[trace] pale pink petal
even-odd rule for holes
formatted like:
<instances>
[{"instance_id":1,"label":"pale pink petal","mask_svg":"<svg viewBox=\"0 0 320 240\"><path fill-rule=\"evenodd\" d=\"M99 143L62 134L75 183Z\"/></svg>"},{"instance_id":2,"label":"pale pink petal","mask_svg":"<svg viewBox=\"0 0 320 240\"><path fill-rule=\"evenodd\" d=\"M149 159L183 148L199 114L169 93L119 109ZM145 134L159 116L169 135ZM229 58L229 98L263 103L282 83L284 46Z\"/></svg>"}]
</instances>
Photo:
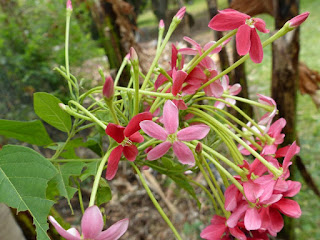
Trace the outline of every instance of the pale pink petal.
<instances>
[{"instance_id":1,"label":"pale pink petal","mask_svg":"<svg viewBox=\"0 0 320 240\"><path fill-rule=\"evenodd\" d=\"M165 154L167 153L170 148L172 144L169 142L165 142L161 143L149 151L147 155L147 159L152 161L160 158Z\"/></svg>"},{"instance_id":2,"label":"pale pink petal","mask_svg":"<svg viewBox=\"0 0 320 240\"><path fill-rule=\"evenodd\" d=\"M177 138L181 141L186 141L199 140L204 138L209 133L210 129L210 127L206 125L202 124L197 124L199 125L194 125L183 129L177 132Z\"/></svg>"},{"instance_id":3,"label":"pale pink petal","mask_svg":"<svg viewBox=\"0 0 320 240\"><path fill-rule=\"evenodd\" d=\"M119 146L112 150L112 151L109 157L108 161L108 165L106 173L106 179L108 180L112 180L114 177L117 171L119 162L123 151L123 147L124 146L120 145Z\"/></svg>"},{"instance_id":4,"label":"pale pink petal","mask_svg":"<svg viewBox=\"0 0 320 240\"><path fill-rule=\"evenodd\" d=\"M259 18L253 18L253 19L255 23L254 22L254 27L259 31L265 33L269 33L269 31L266 27L266 23L264 22L265 21Z\"/></svg>"},{"instance_id":5,"label":"pale pink petal","mask_svg":"<svg viewBox=\"0 0 320 240\"><path fill-rule=\"evenodd\" d=\"M260 228L261 226L261 218L256 208L250 208L246 211L244 219L245 228L248 230L256 230Z\"/></svg>"},{"instance_id":6,"label":"pale pink petal","mask_svg":"<svg viewBox=\"0 0 320 240\"><path fill-rule=\"evenodd\" d=\"M249 52L251 44L251 32L252 28L246 24L245 24L241 26L240 26L237 32L236 37L236 45L237 51L240 56L246 55Z\"/></svg>"},{"instance_id":7,"label":"pale pink petal","mask_svg":"<svg viewBox=\"0 0 320 240\"><path fill-rule=\"evenodd\" d=\"M178 128L179 122L179 111L175 104L171 101L169 100L164 104L163 113L163 123L165 128L168 133L168 134L172 134L176 132Z\"/></svg>"},{"instance_id":8,"label":"pale pink petal","mask_svg":"<svg viewBox=\"0 0 320 240\"><path fill-rule=\"evenodd\" d=\"M198 50L193 49L189 48L181 48L177 51L181 54L184 55L197 55L199 53Z\"/></svg>"},{"instance_id":9,"label":"pale pink petal","mask_svg":"<svg viewBox=\"0 0 320 240\"><path fill-rule=\"evenodd\" d=\"M299 218L301 215L301 210L299 204L293 200L284 198L282 198L282 199L272 205L272 207L274 207L278 209L279 211L288 216L294 218Z\"/></svg>"},{"instance_id":10,"label":"pale pink petal","mask_svg":"<svg viewBox=\"0 0 320 240\"><path fill-rule=\"evenodd\" d=\"M67 230L67 232L74 236L81 238L81 236L77 229L75 228L71 228Z\"/></svg>"},{"instance_id":11,"label":"pale pink petal","mask_svg":"<svg viewBox=\"0 0 320 240\"><path fill-rule=\"evenodd\" d=\"M258 34L255 29L252 29L251 32L251 45L249 53L250 55L251 60L255 63L261 63L263 58L263 50L262 46L261 41Z\"/></svg>"},{"instance_id":12,"label":"pale pink petal","mask_svg":"<svg viewBox=\"0 0 320 240\"><path fill-rule=\"evenodd\" d=\"M263 189L261 185L255 183L251 180L247 180L249 181L243 183L244 192L246 197L250 202L255 203L260 196L262 195L263 191Z\"/></svg>"},{"instance_id":13,"label":"pale pink petal","mask_svg":"<svg viewBox=\"0 0 320 240\"><path fill-rule=\"evenodd\" d=\"M181 99L173 99L172 102L176 105L179 110L186 110L188 108L184 101Z\"/></svg>"},{"instance_id":14,"label":"pale pink petal","mask_svg":"<svg viewBox=\"0 0 320 240\"><path fill-rule=\"evenodd\" d=\"M183 164L187 164L191 166L193 166L195 162L194 156L192 152L188 147L188 146L181 142L176 141L176 142L173 143L173 149L174 153L177 157L180 163L181 162Z\"/></svg>"},{"instance_id":15,"label":"pale pink petal","mask_svg":"<svg viewBox=\"0 0 320 240\"><path fill-rule=\"evenodd\" d=\"M237 207L237 203L239 192L238 188L233 184L226 189L226 190L224 194L225 198L225 205L224 205L226 210L228 211L232 211Z\"/></svg>"},{"instance_id":16,"label":"pale pink petal","mask_svg":"<svg viewBox=\"0 0 320 240\"><path fill-rule=\"evenodd\" d=\"M292 197L296 195L300 190L301 188L301 184L300 182L288 180L287 182L288 184L288 190L282 194L286 197Z\"/></svg>"},{"instance_id":17,"label":"pale pink petal","mask_svg":"<svg viewBox=\"0 0 320 240\"><path fill-rule=\"evenodd\" d=\"M235 10L227 9L223 10L218 12L220 13L218 14L212 18L208 25L211 29L219 31L227 31L235 29L239 27L244 24L245 24L245 20L250 18L251 17L247 15L239 12Z\"/></svg>"},{"instance_id":18,"label":"pale pink petal","mask_svg":"<svg viewBox=\"0 0 320 240\"><path fill-rule=\"evenodd\" d=\"M212 94L207 96L212 96L217 98L221 97L224 92L224 90L220 82L218 81L216 81L214 82L209 85L210 89L210 92Z\"/></svg>"},{"instance_id":19,"label":"pale pink petal","mask_svg":"<svg viewBox=\"0 0 320 240\"><path fill-rule=\"evenodd\" d=\"M240 84L234 84L229 90L229 94L234 96L240 93L242 88Z\"/></svg>"},{"instance_id":20,"label":"pale pink petal","mask_svg":"<svg viewBox=\"0 0 320 240\"><path fill-rule=\"evenodd\" d=\"M92 206L88 208L87 208L84 213L81 222L81 227L82 233L85 239L93 239L98 236L101 232L104 224L101 212L97 206Z\"/></svg>"},{"instance_id":21,"label":"pale pink petal","mask_svg":"<svg viewBox=\"0 0 320 240\"><path fill-rule=\"evenodd\" d=\"M203 51L206 51L213 45L217 43L215 41L211 41L207 43L206 43L203 48ZM210 52L210 54L219 53L221 51L222 47L221 45L219 46L218 46Z\"/></svg>"},{"instance_id":22,"label":"pale pink petal","mask_svg":"<svg viewBox=\"0 0 320 240\"><path fill-rule=\"evenodd\" d=\"M182 38L189 43L194 47L195 47L199 54L203 53L201 51L202 49L200 45L194 40L190 38L185 36L185 37Z\"/></svg>"},{"instance_id":23,"label":"pale pink petal","mask_svg":"<svg viewBox=\"0 0 320 240\"><path fill-rule=\"evenodd\" d=\"M232 212L232 213L228 219L226 223L231 228L235 228L233 227L237 226L239 219L244 215L246 211L249 207L247 203L246 202L242 202L236 209L236 210Z\"/></svg>"},{"instance_id":24,"label":"pale pink petal","mask_svg":"<svg viewBox=\"0 0 320 240\"><path fill-rule=\"evenodd\" d=\"M100 235L95 239L98 240L116 240L120 238L127 230L129 223L129 219L122 219L114 224L106 230L100 233Z\"/></svg>"},{"instance_id":25,"label":"pale pink petal","mask_svg":"<svg viewBox=\"0 0 320 240\"><path fill-rule=\"evenodd\" d=\"M142 121L140 124L141 129L149 136L153 138L155 138L161 140L166 140L168 135L166 131L160 126L152 121L148 120L144 120L146 121Z\"/></svg>"},{"instance_id":26,"label":"pale pink petal","mask_svg":"<svg viewBox=\"0 0 320 240\"><path fill-rule=\"evenodd\" d=\"M64 238L68 240L78 240L82 239L78 236L79 234L79 233L75 235L73 232L68 232L64 229L61 226L52 216L49 216L49 220L55 228L60 235Z\"/></svg>"},{"instance_id":27,"label":"pale pink petal","mask_svg":"<svg viewBox=\"0 0 320 240\"><path fill-rule=\"evenodd\" d=\"M125 156L128 161L134 161L139 152L138 151L137 147L134 145L130 145L128 146L124 146L123 151L124 156Z\"/></svg>"},{"instance_id":28,"label":"pale pink petal","mask_svg":"<svg viewBox=\"0 0 320 240\"><path fill-rule=\"evenodd\" d=\"M292 164L291 160L295 154L296 154L300 151L300 147L296 145L296 142L294 142L289 148L285 157L283 161L283 169L284 175L288 170L289 166Z\"/></svg>"}]
</instances>

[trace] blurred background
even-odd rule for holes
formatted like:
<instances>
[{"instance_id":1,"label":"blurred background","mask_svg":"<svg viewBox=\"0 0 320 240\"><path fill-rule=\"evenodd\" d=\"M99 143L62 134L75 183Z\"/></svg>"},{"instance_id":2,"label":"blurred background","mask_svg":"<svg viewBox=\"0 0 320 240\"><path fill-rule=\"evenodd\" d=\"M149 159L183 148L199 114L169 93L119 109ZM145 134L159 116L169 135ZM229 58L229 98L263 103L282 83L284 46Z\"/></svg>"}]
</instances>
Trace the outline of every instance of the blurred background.
<instances>
[{"instance_id":1,"label":"blurred background","mask_svg":"<svg viewBox=\"0 0 320 240\"><path fill-rule=\"evenodd\" d=\"M187 9L187 14L171 40L179 46L186 46L182 36L191 37L202 45L221 36L207 27L209 20L217 13L217 9L232 8L266 20L267 28L272 32L299 12L310 11L309 19L301 26L300 31L289 33L286 39L273 48L268 45L264 50L264 61L260 64L255 64L248 60L240 70L231 75L233 82L240 82L245 89L243 95L252 99L257 99L257 93L274 97L278 104L280 115L286 117L290 125L287 129L288 143L292 143L293 139L297 138L301 148L295 169L294 179L302 182L302 190L295 199L300 203L303 213L302 217L294 222L294 227L290 230L296 234L296 239L320 239L320 209L319 200L320 176L320 94L318 90L320 83L320 54L319 50L320 24L319 12L320 5L318 0L283 1L257 0L149 0L73 0L73 9L70 32L70 44L69 55L72 72L84 88L102 85L103 81L98 73L99 66L107 73L113 75L132 45L138 53L142 71L146 72L155 52L159 20L164 19L167 28L172 18L179 8L185 5ZM33 93L43 91L52 93L63 101L68 101L68 89L65 81L53 68L64 64L65 14L65 0L0 0L0 118L14 120L32 120L37 118L33 110ZM185 223L180 226L187 239L196 239L201 229L209 223L210 215L193 220L199 215L187 216L190 206L195 206L193 213L197 212L196 204L189 204L190 199L181 205L185 207ZM216 59L222 69L237 59L232 42ZM131 232L126 239L164 239L149 234L147 238L142 231ZM161 59L164 66L170 59L171 50L169 44ZM245 110L258 118L262 114L253 109L249 108ZM0 146L12 141L0 136ZM261 35L262 41L268 39L268 34ZM126 77L122 76L121 83L126 83ZM49 134L55 135L54 130L49 129ZM162 185L166 188L167 181L163 180ZM208 210L203 210L202 214L208 214ZM60 135L52 138L59 140ZM148 218L153 216L143 218L146 223ZM145 222L139 222L144 227ZM159 234L161 230L153 232Z\"/></svg>"}]
</instances>

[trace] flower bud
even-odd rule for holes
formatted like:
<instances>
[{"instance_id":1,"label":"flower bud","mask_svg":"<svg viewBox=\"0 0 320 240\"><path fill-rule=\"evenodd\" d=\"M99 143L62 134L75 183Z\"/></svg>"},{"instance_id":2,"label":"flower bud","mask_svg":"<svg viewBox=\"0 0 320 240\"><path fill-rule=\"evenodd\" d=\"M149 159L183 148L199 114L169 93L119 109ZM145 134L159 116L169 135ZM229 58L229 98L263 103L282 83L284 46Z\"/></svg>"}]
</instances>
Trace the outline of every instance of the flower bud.
<instances>
[{"instance_id":1,"label":"flower bud","mask_svg":"<svg viewBox=\"0 0 320 240\"><path fill-rule=\"evenodd\" d=\"M199 154L202 152L202 148L203 148L201 143L199 142L196 147L195 150L196 153Z\"/></svg>"},{"instance_id":2,"label":"flower bud","mask_svg":"<svg viewBox=\"0 0 320 240\"><path fill-rule=\"evenodd\" d=\"M134 48L132 46L130 49L130 59L132 63L134 62L138 62L138 56Z\"/></svg>"},{"instance_id":3,"label":"flower bud","mask_svg":"<svg viewBox=\"0 0 320 240\"><path fill-rule=\"evenodd\" d=\"M73 11L71 10L73 10L72 5L72 4L71 0L67 0L66 5L67 10Z\"/></svg>"},{"instance_id":4,"label":"flower bud","mask_svg":"<svg viewBox=\"0 0 320 240\"><path fill-rule=\"evenodd\" d=\"M175 16L178 20L182 20L182 19L184 16L186 11L186 7L182 7L177 13Z\"/></svg>"},{"instance_id":5,"label":"flower bud","mask_svg":"<svg viewBox=\"0 0 320 240\"><path fill-rule=\"evenodd\" d=\"M105 80L104 87L103 85L103 90L102 92L104 97L108 98L106 99L111 99L113 97L114 93L114 82L111 76L108 76Z\"/></svg>"},{"instance_id":6,"label":"flower bud","mask_svg":"<svg viewBox=\"0 0 320 240\"><path fill-rule=\"evenodd\" d=\"M165 25L163 20L161 19L159 23L159 28L161 29L165 28Z\"/></svg>"},{"instance_id":7,"label":"flower bud","mask_svg":"<svg viewBox=\"0 0 320 240\"><path fill-rule=\"evenodd\" d=\"M311 12L305 12L295 17L288 21L289 25L289 27L294 28L295 28L301 25L308 17L310 13Z\"/></svg>"}]
</instances>

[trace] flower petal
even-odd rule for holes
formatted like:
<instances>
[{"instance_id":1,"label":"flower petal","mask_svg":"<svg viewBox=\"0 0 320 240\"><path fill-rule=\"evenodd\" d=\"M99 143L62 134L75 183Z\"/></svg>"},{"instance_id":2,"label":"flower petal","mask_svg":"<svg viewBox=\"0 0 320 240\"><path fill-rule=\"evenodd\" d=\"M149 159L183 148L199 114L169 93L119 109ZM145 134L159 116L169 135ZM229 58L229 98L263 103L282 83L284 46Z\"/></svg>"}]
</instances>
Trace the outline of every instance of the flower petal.
<instances>
[{"instance_id":1,"label":"flower petal","mask_svg":"<svg viewBox=\"0 0 320 240\"><path fill-rule=\"evenodd\" d=\"M148 120L145 120L145 121L140 122L140 126L143 131L149 136L163 141L167 139L167 132L160 126L152 121Z\"/></svg>"},{"instance_id":2,"label":"flower petal","mask_svg":"<svg viewBox=\"0 0 320 240\"><path fill-rule=\"evenodd\" d=\"M137 147L135 145L132 145L128 146L124 146L123 151L124 156L130 161L134 161L139 152L138 151Z\"/></svg>"},{"instance_id":3,"label":"flower petal","mask_svg":"<svg viewBox=\"0 0 320 240\"><path fill-rule=\"evenodd\" d=\"M294 218L299 218L301 215L301 210L299 204L295 201L290 199L282 198L282 199L272 205L272 207L274 207L278 209L279 211L288 216Z\"/></svg>"},{"instance_id":4,"label":"flower petal","mask_svg":"<svg viewBox=\"0 0 320 240\"><path fill-rule=\"evenodd\" d=\"M166 130L169 134L172 134L176 132L178 127L179 121L179 111L175 104L171 101L169 100L164 104L163 113L163 123Z\"/></svg>"},{"instance_id":5,"label":"flower petal","mask_svg":"<svg viewBox=\"0 0 320 240\"><path fill-rule=\"evenodd\" d=\"M106 179L108 180L112 180L114 177L117 171L119 162L123 151L123 147L124 146L120 145L119 146L112 150L112 151L109 157L107 170L106 173Z\"/></svg>"},{"instance_id":6,"label":"flower petal","mask_svg":"<svg viewBox=\"0 0 320 240\"><path fill-rule=\"evenodd\" d=\"M264 33L268 33L270 32L266 27L266 23L264 22L265 21L259 18L253 18L255 23L254 22L254 27L259 31Z\"/></svg>"},{"instance_id":7,"label":"flower petal","mask_svg":"<svg viewBox=\"0 0 320 240\"><path fill-rule=\"evenodd\" d=\"M138 132L136 132L130 136L129 139L130 140L133 142L142 143L144 141L144 137Z\"/></svg>"},{"instance_id":8,"label":"flower petal","mask_svg":"<svg viewBox=\"0 0 320 240\"><path fill-rule=\"evenodd\" d=\"M139 125L141 121L146 120L152 120L152 114L149 112L142 112L133 117L129 122L127 126L124 131L124 135L127 137L131 136L131 135L140 130L140 126Z\"/></svg>"},{"instance_id":9,"label":"flower petal","mask_svg":"<svg viewBox=\"0 0 320 240\"><path fill-rule=\"evenodd\" d=\"M212 18L208 25L211 29L218 31L227 31L235 29L239 27L244 24L245 24L245 20L250 18L250 16L239 12L235 10L231 9L226 9L218 12L220 13L218 14Z\"/></svg>"},{"instance_id":10,"label":"flower petal","mask_svg":"<svg viewBox=\"0 0 320 240\"><path fill-rule=\"evenodd\" d=\"M64 238L68 240L80 240L81 238L77 236L76 236L72 233L71 232L67 232L66 230L62 228L60 224L51 216L49 216L49 220L55 228L60 235Z\"/></svg>"},{"instance_id":11,"label":"flower petal","mask_svg":"<svg viewBox=\"0 0 320 240\"><path fill-rule=\"evenodd\" d=\"M263 58L263 50L262 46L261 41L258 34L255 29L252 29L251 32L251 45L249 53L250 55L251 60L256 63L261 63Z\"/></svg>"},{"instance_id":12,"label":"flower petal","mask_svg":"<svg viewBox=\"0 0 320 240\"><path fill-rule=\"evenodd\" d=\"M93 239L101 233L104 224L101 212L97 206L92 206L88 208L87 208L84 213L81 222L81 228L83 236L86 239Z\"/></svg>"},{"instance_id":13,"label":"flower petal","mask_svg":"<svg viewBox=\"0 0 320 240\"><path fill-rule=\"evenodd\" d=\"M180 141L186 141L199 140L204 138L209 133L210 129L210 127L204 124L197 124L183 129L179 131L178 130L177 137Z\"/></svg>"},{"instance_id":14,"label":"flower petal","mask_svg":"<svg viewBox=\"0 0 320 240\"><path fill-rule=\"evenodd\" d=\"M169 142L164 142L162 143L161 143L149 151L147 155L147 159L150 160L155 160L162 157L163 155L167 153L167 152L170 148L171 147L171 143Z\"/></svg>"},{"instance_id":15,"label":"flower petal","mask_svg":"<svg viewBox=\"0 0 320 240\"><path fill-rule=\"evenodd\" d=\"M188 74L185 72L181 70L176 71L174 70L173 69L173 74L172 79L173 77L172 94L175 96L180 92L182 88L182 84L183 84L185 79L187 78Z\"/></svg>"},{"instance_id":16,"label":"flower petal","mask_svg":"<svg viewBox=\"0 0 320 240\"><path fill-rule=\"evenodd\" d=\"M187 164L191 166L192 166L196 163L195 162L194 156L192 152L188 147L187 145L181 142L177 141L173 143L173 149L174 153L177 157L180 163L181 162L183 164Z\"/></svg>"},{"instance_id":17,"label":"flower petal","mask_svg":"<svg viewBox=\"0 0 320 240\"><path fill-rule=\"evenodd\" d=\"M120 238L127 230L129 223L129 219L126 218L119 221L114 224L106 230L100 233L100 235L95 239L98 240L116 240Z\"/></svg>"},{"instance_id":18,"label":"flower petal","mask_svg":"<svg viewBox=\"0 0 320 240\"><path fill-rule=\"evenodd\" d=\"M119 143L121 143L124 139L124 130L125 128L119 125L113 124L114 123L109 123L107 126L106 130L106 134L113 138L113 139Z\"/></svg>"},{"instance_id":19,"label":"flower petal","mask_svg":"<svg viewBox=\"0 0 320 240\"><path fill-rule=\"evenodd\" d=\"M246 24L245 24L241 26L240 26L237 32L236 37L236 46L238 54L242 56L247 54L249 52L251 44L251 40L250 38L252 30L252 28Z\"/></svg>"},{"instance_id":20,"label":"flower petal","mask_svg":"<svg viewBox=\"0 0 320 240\"><path fill-rule=\"evenodd\" d=\"M260 228L261 226L261 218L256 208L250 208L246 211L244 219L245 228L248 230L256 230Z\"/></svg>"}]
</instances>

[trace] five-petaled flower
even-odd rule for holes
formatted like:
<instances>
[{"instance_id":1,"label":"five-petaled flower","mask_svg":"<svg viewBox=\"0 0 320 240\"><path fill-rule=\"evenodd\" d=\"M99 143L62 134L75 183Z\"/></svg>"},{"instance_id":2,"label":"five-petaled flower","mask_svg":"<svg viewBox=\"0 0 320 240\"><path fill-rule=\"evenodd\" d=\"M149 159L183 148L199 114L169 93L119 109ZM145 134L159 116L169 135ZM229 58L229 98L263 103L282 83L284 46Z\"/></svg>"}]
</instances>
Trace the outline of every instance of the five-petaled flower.
<instances>
[{"instance_id":1,"label":"five-petaled flower","mask_svg":"<svg viewBox=\"0 0 320 240\"><path fill-rule=\"evenodd\" d=\"M264 33L268 33L269 31L266 27L265 23L262 19L258 18L252 18L248 15L237 11L232 9L226 9L219 12L219 14L212 18L208 25L211 29L219 31L227 31L231 30L238 29L236 36L236 43L237 51L239 55L246 55L248 52L253 62L258 63L262 62L263 56L263 50L261 42L258 34L256 29Z\"/></svg>"},{"instance_id":2,"label":"five-petaled flower","mask_svg":"<svg viewBox=\"0 0 320 240\"><path fill-rule=\"evenodd\" d=\"M140 124L141 129L149 136L164 141L158 145L148 152L147 157L148 160L155 160L161 157L168 152L171 146L173 147L173 151L176 156L181 163L190 165L194 165L195 160L192 152L185 143L181 141L186 141L199 140L204 138L208 133L210 129L209 126L203 124L195 125L185 128L181 130L177 131L179 123L179 111L175 104L169 100L165 104L163 110L163 117L162 121L164 125L165 129L160 126L152 121L148 120L142 121Z\"/></svg>"},{"instance_id":3,"label":"five-petaled flower","mask_svg":"<svg viewBox=\"0 0 320 240\"><path fill-rule=\"evenodd\" d=\"M108 230L102 231L104 226L102 214L97 206L91 206L85 210L84 214L82 218L81 223L82 237L80 234L75 228L71 228L67 230L63 229L59 223L51 216L49 216L49 220L55 228L60 235L64 238L68 240L116 240L120 238L126 231L129 223L129 219L123 219L117 222L107 229Z\"/></svg>"},{"instance_id":4,"label":"five-petaled flower","mask_svg":"<svg viewBox=\"0 0 320 240\"><path fill-rule=\"evenodd\" d=\"M138 150L136 146L132 144L133 142L140 143L144 141L143 136L138 132L140 129L139 123L144 120L151 120L153 115L149 112L144 112L138 114L131 119L126 127L125 127L111 123L108 124L106 130L106 134L113 138L119 145L112 150L109 157L108 161L108 165L106 175L106 179L109 180L113 179L117 171L119 162L122 154L123 153L126 158L130 161L134 161L138 154Z\"/></svg>"}]
</instances>

